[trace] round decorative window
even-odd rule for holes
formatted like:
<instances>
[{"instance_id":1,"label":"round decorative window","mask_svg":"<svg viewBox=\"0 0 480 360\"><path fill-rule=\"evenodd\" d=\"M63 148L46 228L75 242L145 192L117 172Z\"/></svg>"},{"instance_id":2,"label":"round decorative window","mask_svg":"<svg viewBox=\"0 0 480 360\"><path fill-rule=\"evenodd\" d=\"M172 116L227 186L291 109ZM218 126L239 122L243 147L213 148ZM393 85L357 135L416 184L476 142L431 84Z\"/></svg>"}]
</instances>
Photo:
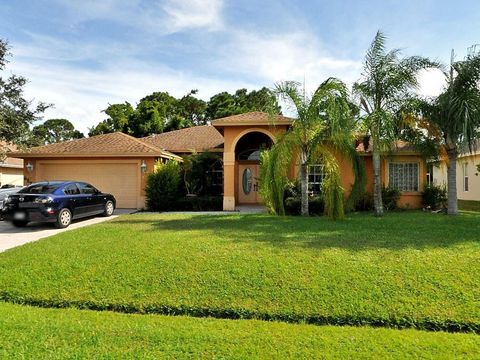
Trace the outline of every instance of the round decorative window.
<instances>
[{"instance_id":1,"label":"round decorative window","mask_svg":"<svg viewBox=\"0 0 480 360\"><path fill-rule=\"evenodd\" d=\"M253 179L252 172L250 168L246 168L243 173L242 178L242 186L244 193L244 194L248 195L251 192Z\"/></svg>"}]
</instances>

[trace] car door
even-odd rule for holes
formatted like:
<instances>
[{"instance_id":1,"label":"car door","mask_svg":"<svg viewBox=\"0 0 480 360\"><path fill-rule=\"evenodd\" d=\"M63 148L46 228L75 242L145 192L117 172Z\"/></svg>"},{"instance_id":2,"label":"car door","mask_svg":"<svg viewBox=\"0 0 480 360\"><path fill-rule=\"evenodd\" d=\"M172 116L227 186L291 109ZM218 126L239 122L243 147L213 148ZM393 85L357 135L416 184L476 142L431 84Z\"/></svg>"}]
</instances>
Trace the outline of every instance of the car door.
<instances>
[{"instance_id":1,"label":"car door","mask_svg":"<svg viewBox=\"0 0 480 360\"><path fill-rule=\"evenodd\" d=\"M76 183L72 183L64 186L63 192L68 200L71 207L73 217L77 217L82 216L87 210L88 203L85 201L85 197L81 193Z\"/></svg>"},{"instance_id":2,"label":"car door","mask_svg":"<svg viewBox=\"0 0 480 360\"><path fill-rule=\"evenodd\" d=\"M91 185L87 183L77 183L81 193L84 197L84 201L87 203L85 215L90 215L97 214L103 210L103 198L98 195L99 191Z\"/></svg>"}]
</instances>

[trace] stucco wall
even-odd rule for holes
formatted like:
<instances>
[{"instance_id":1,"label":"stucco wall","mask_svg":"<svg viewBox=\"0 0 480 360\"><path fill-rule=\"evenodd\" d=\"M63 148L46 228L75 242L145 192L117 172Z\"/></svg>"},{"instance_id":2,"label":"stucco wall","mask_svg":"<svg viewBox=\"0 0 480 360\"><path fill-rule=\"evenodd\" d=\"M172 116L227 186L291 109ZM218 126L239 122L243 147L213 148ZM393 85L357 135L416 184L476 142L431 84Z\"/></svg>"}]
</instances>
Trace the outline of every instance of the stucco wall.
<instances>
[{"instance_id":1,"label":"stucco wall","mask_svg":"<svg viewBox=\"0 0 480 360\"><path fill-rule=\"evenodd\" d=\"M469 200L480 201L480 173L477 168L477 165L480 165L480 154L474 154L470 155L462 156L457 160L456 178L457 184L457 198L460 200ZM439 165L434 167L433 175L435 184L447 186L447 167L446 162L441 162ZM469 183L469 187L468 191L464 191L463 168L463 164L467 164Z\"/></svg>"}]
</instances>

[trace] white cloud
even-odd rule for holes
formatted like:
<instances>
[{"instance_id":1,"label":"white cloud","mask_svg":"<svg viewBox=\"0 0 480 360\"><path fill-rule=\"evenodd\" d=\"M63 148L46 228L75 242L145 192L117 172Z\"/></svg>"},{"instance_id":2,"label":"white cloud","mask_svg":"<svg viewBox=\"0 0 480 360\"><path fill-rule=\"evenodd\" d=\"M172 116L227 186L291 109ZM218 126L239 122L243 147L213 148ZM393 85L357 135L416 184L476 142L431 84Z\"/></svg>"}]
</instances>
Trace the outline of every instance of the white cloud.
<instances>
[{"instance_id":1,"label":"white cloud","mask_svg":"<svg viewBox=\"0 0 480 360\"><path fill-rule=\"evenodd\" d=\"M223 24L222 23L221 12L223 4L223 0L168 0L163 6L163 10L168 14L167 21L171 31L179 31L184 29L199 28L205 28L213 30L217 30L221 28Z\"/></svg>"},{"instance_id":2,"label":"white cloud","mask_svg":"<svg viewBox=\"0 0 480 360\"><path fill-rule=\"evenodd\" d=\"M349 85L359 77L361 63L347 59L338 59L332 56L321 46L316 37L305 32L265 35L243 32L233 33L232 39L223 51L223 55L218 61L218 65L224 68L234 70L249 76L257 77L271 83L288 80L303 81L305 77L307 90L311 91L323 81L332 76L338 77Z\"/></svg>"},{"instance_id":3,"label":"white cloud","mask_svg":"<svg viewBox=\"0 0 480 360\"><path fill-rule=\"evenodd\" d=\"M222 26L221 15L224 0L150 0L146 1L136 0L84 0L80 1L58 0L56 1L68 10L71 18L67 20L73 24L79 24L83 22L94 20L105 20L135 27L147 32L153 32L157 34L167 34L195 28L204 28L208 30L218 29Z\"/></svg>"},{"instance_id":4,"label":"white cloud","mask_svg":"<svg viewBox=\"0 0 480 360\"><path fill-rule=\"evenodd\" d=\"M441 70L435 69L430 69L428 70L424 70L420 73L419 78L419 94L426 96L435 96L439 95L446 84L446 79L444 75Z\"/></svg>"},{"instance_id":5,"label":"white cloud","mask_svg":"<svg viewBox=\"0 0 480 360\"><path fill-rule=\"evenodd\" d=\"M116 103L128 101L134 104L143 97L155 91L167 91L178 97L186 94L192 89L199 89L199 97L207 99L219 91L233 91L241 87L254 88L258 85L240 81L230 81L226 79L212 79L171 69L167 67L142 63L116 63L103 70L83 70L62 65L51 65L47 67L18 60L11 63L9 69L14 73L27 77L31 81L26 85L26 98L55 104L55 108L47 109L44 118L67 118L80 130L84 132L89 128L105 118L101 111L107 107L109 103Z\"/></svg>"}]
</instances>

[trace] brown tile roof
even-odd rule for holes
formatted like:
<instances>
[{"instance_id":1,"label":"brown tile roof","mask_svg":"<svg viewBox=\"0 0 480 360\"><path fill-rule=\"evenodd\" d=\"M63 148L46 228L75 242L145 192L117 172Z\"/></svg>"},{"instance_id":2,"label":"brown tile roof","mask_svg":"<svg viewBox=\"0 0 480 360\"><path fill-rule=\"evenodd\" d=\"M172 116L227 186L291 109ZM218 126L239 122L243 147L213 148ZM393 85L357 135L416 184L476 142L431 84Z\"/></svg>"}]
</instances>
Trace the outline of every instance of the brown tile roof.
<instances>
[{"instance_id":1,"label":"brown tile roof","mask_svg":"<svg viewBox=\"0 0 480 360\"><path fill-rule=\"evenodd\" d=\"M237 115L234 115L218 119L212 121L212 126L230 126L253 125L268 125L272 124L277 125L290 125L295 119L281 115L275 115L273 116L267 113L263 112L249 112L241 114Z\"/></svg>"},{"instance_id":2,"label":"brown tile roof","mask_svg":"<svg viewBox=\"0 0 480 360\"><path fill-rule=\"evenodd\" d=\"M18 150L17 146L13 144L5 142L6 141L0 141L0 167L9 168L23 168L23 160L9 157L4 157L5 153L9 152L16 151Z\"/></svg>"},{"instance_id":3,"label":"brown tile roof","mask_svg":"<svg viewBox=\"0 0 480 360\"><path fill-rule=\"evenodd\" d=\"M210 125L206 125L202 126L196 126L149 136L141 139L145 142L174 153L180 153L196 151L197 152L202 152L210 150L219 149L223 147L224 139L220 132Z\"/></svg>"},{"instance_id":4,"label":"brown tile roof","mask_svg":"<svg viewBox=\"0 0 480 360\"><path fill-rule=\"evenodd\" d=\"M402 140L397 140L392 144L391 151L396 152L418 152L418 150L407 142ZM371 153L373 149L373 140L370 136L368 146L366 152L365 149L365 145L363 141L363 139L359 139L356 144L358 144L356 148L357 152L366 153Z\"/></svg>"},{"instance_id":5,"label":"brown tile roof","mask_svg":"<svg viewBox=\"0 0 480 360\"><path fill-rule=\"evenodd\" d=\"M132 156L147 155L171 158L179 158L177 156L131 136L120 132L104 134L91 137L56 143L42 146L34 147L24 152L16 152L10 153L10 156L24 158L28 157L73 156L99 157L104 156Z\"/></svg>"}]
</instances>

